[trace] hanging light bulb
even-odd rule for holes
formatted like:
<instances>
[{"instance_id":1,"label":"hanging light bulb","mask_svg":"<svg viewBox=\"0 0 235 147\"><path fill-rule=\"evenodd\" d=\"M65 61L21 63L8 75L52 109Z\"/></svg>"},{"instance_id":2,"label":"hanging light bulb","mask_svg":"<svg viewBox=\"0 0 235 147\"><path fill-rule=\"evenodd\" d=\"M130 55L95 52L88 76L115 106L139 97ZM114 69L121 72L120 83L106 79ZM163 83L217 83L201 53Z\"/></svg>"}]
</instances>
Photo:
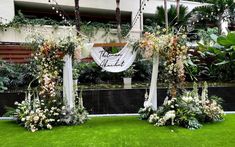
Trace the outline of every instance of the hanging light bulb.
<instances>
[{"instance_id":1,"label":"hanging light bulb","mask_svg":"<svg viewBox=\"0 0 235 147\"><path fill-rule=\"evenodd\" d=\"M62 19L65 19L64 15L63 17L62 15Z\"/></svg>"},{"instance_id":2,"label":"hanging light bulb","mask_svg":"<svg viewBox=\"0 0 235 147\"><path fill-rule=\"evenodd\" d=\"M59 13L58 9L57 11L56 9L56 13Z\"/></svg>"},{"instance_id":3,"label":"hanging light bulb","mask_svg":"<svg viewBox=\"0 0 235 147\"><path fill-rule=\"evenodd\" d=\"M52 10L56 9L54 8L56 7L52 6Z\"/></svg>"},{"instance_id":4,"label":"hanging light bulb","mask_svg":"<svg viewBox=\"0 0 235 147\"><path fill-rule=\"evenodd\" d=\"M62 16L61 12L59 15L60 16Z\"/></svg>"}]
</instances>

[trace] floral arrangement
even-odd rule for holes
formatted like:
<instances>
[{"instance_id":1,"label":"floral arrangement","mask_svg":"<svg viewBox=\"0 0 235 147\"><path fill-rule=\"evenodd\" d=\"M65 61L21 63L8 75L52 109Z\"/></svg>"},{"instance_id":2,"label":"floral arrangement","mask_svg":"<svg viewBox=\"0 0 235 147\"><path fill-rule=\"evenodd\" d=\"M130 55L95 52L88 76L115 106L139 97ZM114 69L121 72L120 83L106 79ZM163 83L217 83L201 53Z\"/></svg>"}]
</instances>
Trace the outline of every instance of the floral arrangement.
<instances>
[{"instance_id":1,"label":"floral arrangement","mask_svg":"<svg viewBox=\"0 0 235 147\"><path fill-rule=\"evenodd\" d=\"M66 123L64 124L71 125L76 125L85 123L88 119L88 113L83 105L82 90L81 90L78 98L77 94L75 97L76 99L75 107L70 110L67 109L66 114L62 121Z\"/></svg>"},{"instance_id":2,"label":"floral arrangement","mask_svg":"<svg viewBox=\"0 0 235 147\"><path fill-rule=\"evenodd\" d=\"M62 124L61 120L65 115L65 113L61 113L65 111L66 111L65 106L63 106L61 102L58 102L58 99L54 99L49 101L47 100L40 100L37 94L36 93L32 93L29 91L26 96L25 100L20 103L16 102L15 103L17 106L15 117L18 123L26 128L31 131L34 132L38 130L45 129L52 129L52 126Z\"/></svg>"},{"instance_id":3,"label":"floral arrangement","mask_svg":"<svg viewBox=\"0 0 235 147\"><path fill-rule=\"evenodd\" d=\"M172 34L163 35L157 34L152 34L148 32L145 32L144 36L142 40L140 40L139 47L142 49L140 50L144 58L149 59L153 57L154 56L159 53L161 54L165 51L164 50L168 45L171 42Z\"/></svg>"},{"instance_id":4,"label":"floral arrangement","mask_svg":"<svg viewBox=\"0 0 235 147\"><path fill-rule=\"evenodd\" d=\"M44 39L43 37L35 35L30 41L31 41L30 46L33 50L33 54L34 60L32 61L36 63L37 69L35 72L38 78L40 86L40 96L43 96L44 98L49 97L54 97L58 94L56 93L56 89L62 85L62 80L61 80L63 65L64 61L63 60L64 55L68 54L73 56L75 51L75 47L81 48L82 46L82 38L74 37L76 38L69 37L62 39L58 41L51 39Z\"/></svg>"},{"instance_id":5,"label":"floral arrangement","mask_svg":"<svg viewBox=\"0 0 235 147\"><path fill-rule=\"evenodd\" d=\"M197 129L201 127L202 123L219 121L223 120L224 113L221 105L220 104L220 100L219 98L214 96L209 98L208 99L207 84L205 81L201 96L199 96L198 91L197 84L194 84L194 86L193 91L188 91L184 92L181 96L174 98L168 99L168 96L165 100L162 106L154 113L149 116L148 121L151 123L155 124L157 126L172 125L176 125L191 129Z\"/></svg>"},{"instance_id":6,"label":"floral arrangement","mask_svg":"<svg viewBox=\"0 0 235 147\"><path fill-rule=\"evenodd\" d=\"M18 123L26 128L32 132L34 132L38 130L47 129L52 129L53 126L62 125L76 125L85 123L88 119L88 113L85 109L83 105L82 94L82 92L81 92L75 107L71 110L68 109L59 98L55 99L46 99L44 100L39 98L37 91L32 92L30 90L26 95L25 100L20 103L16 102L15 101L15 105L18 107L17 108L14 115Z\"/></svg>"},{"instance_id":7,"label":"floral arrangement","mask_svg":"<svg viewBox=\"0 0 235 147\"><path fill-rule=\"evenodd\" d=\"M45 39L40 36L36 36L31 39L30 47L33 49L33 55L34 59L33 61L37 67L35 72L39 83L39 86L32 91L30 84L24 101L20 103L15 103L17 107L15 115L17 122L22 125L29 130L33 132L43 129L52 129L53 126L66 124L67 125L69 124L74 125L84 123L87 119L88 114L83 106L82 97L82 93L79 99L78 106L76 106L71 110L64 106L63 103L60 88L62 85L62 71L64 62L63 57L67 54L73 56L76 47L81 48L82 44L81 42L81 38L73 38L69 37L62 40L57 41L50 39Z\"/></svg>"},{"instance_id":8,"label":"floral arrangement","mask_svg":"<svg viewBox=\"0 0 235 147\"><path fill-rule=\"evenodd\" d=\"M140 50L141 51L144 58L150 59L159 54L163 62L165 67L164 72L165 73L163 79L167 80L165 82L169 84L169 89L171 98L172 97L176 97L177 92L182 86L185 80L185 76L184 63L186 63L188 47L186 45L186 35L181 35L165 34L166 32L165 28L161 31L157 31L156 33L152 33L152 34L147 32L145 33L143 39L141 39L139 44Z\"/></svg>"}]
</instances>

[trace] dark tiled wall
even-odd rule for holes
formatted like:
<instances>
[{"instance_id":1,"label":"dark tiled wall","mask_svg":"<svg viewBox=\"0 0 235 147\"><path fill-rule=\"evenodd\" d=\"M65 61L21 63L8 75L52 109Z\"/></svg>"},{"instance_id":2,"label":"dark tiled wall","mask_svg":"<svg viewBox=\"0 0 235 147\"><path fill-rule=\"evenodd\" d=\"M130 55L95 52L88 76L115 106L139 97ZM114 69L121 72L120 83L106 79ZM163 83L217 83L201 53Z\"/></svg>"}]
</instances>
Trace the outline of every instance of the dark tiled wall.
<instances>
[{"instance_id":1,"label":"dark tiled wall","mask_svg":"<svg viewBox=\"0 0 235 147\"><path fill-rule=\"evenodd\" d=\"M84 90L83 93L83 97L84 105L91 115L92 114L104 114L133 113L137 113L140 107L143 107L145 89L126 89L110 90L106 89L108 90ZM224 100L223 106L226 112L227 111L235 111L235 87L210 87L209 90L209 95L216 95L222 97ZM4 107L7 106L14 106L14 102L17 101L22 101L24 98L24 93L0 93L0 116L5 113ZM166 95L166 89L162 88L161 88L159 89L158 90L158 105L162 104Z\"/></svg>"}]
</instances>

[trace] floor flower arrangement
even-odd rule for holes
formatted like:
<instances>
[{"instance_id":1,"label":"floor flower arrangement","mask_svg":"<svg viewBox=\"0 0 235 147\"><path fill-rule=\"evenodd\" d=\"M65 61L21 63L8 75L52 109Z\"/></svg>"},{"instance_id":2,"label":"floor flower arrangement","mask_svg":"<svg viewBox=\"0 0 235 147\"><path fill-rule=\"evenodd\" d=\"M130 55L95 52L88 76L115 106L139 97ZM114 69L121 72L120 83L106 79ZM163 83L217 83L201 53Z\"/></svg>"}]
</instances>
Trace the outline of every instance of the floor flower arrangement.
<instances>
[{"instance_id":1,"label":"floor flower arrangement","mask_svg":"<svg viewBox=\"0 0 235 147\"><path fill-rule=\"evenodd\" d=\"M186 35L180 35L166 34L163 30L163 34L159 33L152 34L148 33L145 33L143 38L139 44L143 57L149 59L155 54L159 54L161 61L165 67L163 75L166 83L168 83L168 96L165 100L162 106L160 106L155 112L151 103L145 104L150 101L148 101L149 97L145 98L146 100L144 104L144 108L139 109L140 119L147 120L151 123L157 126L176 125L191 129L197 129L201 127L203 123L219 121L223 120L224 113L221 104L221 98L214 96L208 98L208 87L206 81L204 84L201 95L199 95L198 91L198 87L196 82L192 91L188 91L184 88L185 76L185 71L184 67L188 58L187 56L187 52L189 49L186 45Z\"/></svg>"},{"instance_id":2,"label":"floor flower arrangement","mask_svg":"<svg viewBox=\"0 0 235 147\"><path fill-rule=\"evenodd\" d=\"M15 113L15 117L18 123L33 132L43 129L52 129L53 126L60 125L76 125L84 123L88 120L88 114L83 105L82 98L82 93L78 96L76 91L74 95L77 102L74 107L75 108L70 108L64 105L63 98L61 91L62 81L62 70L64 62L62 57L67 54L73 56L74 51L77 46L81 45L81 38L72 38L68 37L63 40L57 41L50 39L45 39L41 36L37 36L32 39L30 46L33 50L34 62L37 68L35 72L37 79L33 80L39 82L38 86L33 88L32 89L30 84L28 90L26 93L25 100L20 103L16 102L17 108Z\"/></svg>"}]
</instances>

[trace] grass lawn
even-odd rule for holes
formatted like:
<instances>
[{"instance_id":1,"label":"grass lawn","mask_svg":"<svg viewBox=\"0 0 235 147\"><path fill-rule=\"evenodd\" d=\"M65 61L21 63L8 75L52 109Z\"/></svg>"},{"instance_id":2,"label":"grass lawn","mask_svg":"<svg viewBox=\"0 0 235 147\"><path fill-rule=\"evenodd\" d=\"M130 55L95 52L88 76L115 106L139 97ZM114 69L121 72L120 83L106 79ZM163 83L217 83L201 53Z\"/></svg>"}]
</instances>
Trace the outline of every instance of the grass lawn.
<instances>
[{"instance_id":1,"label":"grass lawn","mask_svg":"<svg viewBox=\"0 0 235 147\"><path fill-rule=\"evenodd\" d=\"M72 126L68 127L66 126L56 127L52 130L40 131L33 133L27 131L22 127L18 126L14 121L0 121L0 147L10 147L14 146L18 147L41 146L39 147L50 146L50 147L57 146L64 146L68 147L73 146L106 146L110 147L123 146L128 146L132 147L141 146L145 146L149 147L154 146L165 147L163 146L186 147L224 147L222 146L231 147L235 146L235 115L227 115L224 122L209 124L205 124L200 130L188 130L183 128L168 126L170 127L155 127L145 121L138 120L137 116L115 117L99 117L91 118L86 124L79 126Z\"/></svg>"}]
</instances>

